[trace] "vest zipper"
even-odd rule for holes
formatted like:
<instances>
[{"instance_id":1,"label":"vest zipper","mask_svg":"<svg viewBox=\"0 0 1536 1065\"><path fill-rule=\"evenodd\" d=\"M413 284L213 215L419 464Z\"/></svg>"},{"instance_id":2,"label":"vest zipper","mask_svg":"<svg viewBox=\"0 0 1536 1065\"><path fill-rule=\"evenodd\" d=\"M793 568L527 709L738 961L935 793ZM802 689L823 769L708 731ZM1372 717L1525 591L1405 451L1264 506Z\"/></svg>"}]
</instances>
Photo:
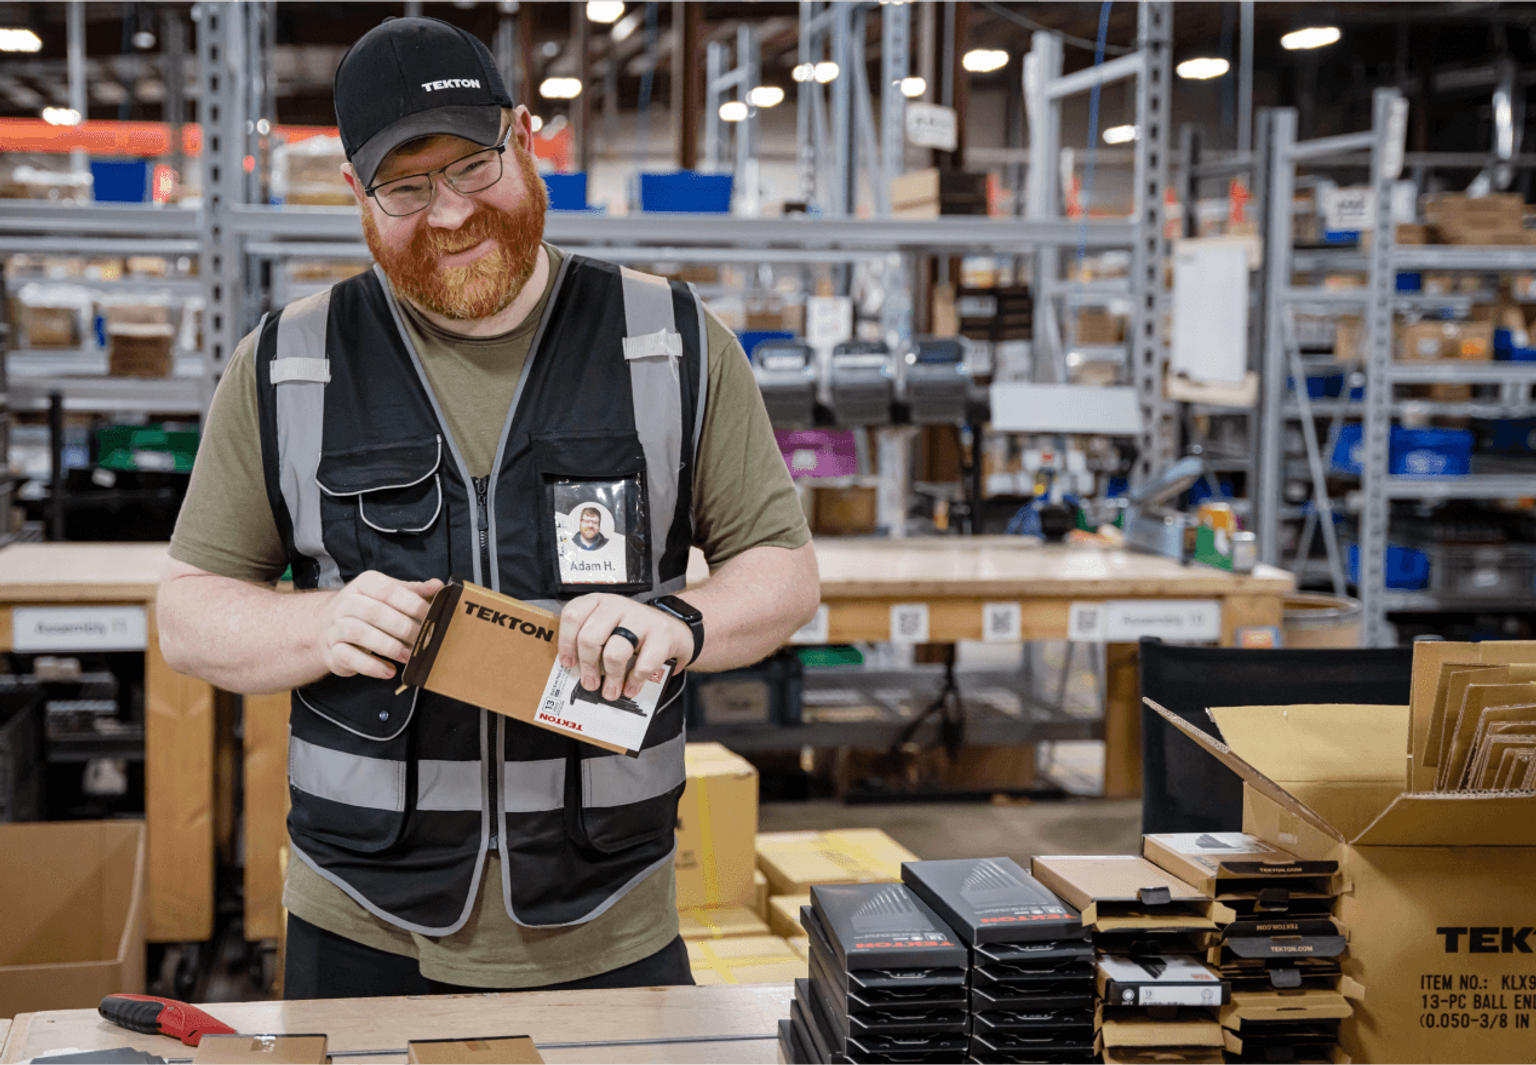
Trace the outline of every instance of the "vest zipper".
<instances>
[{"instance_id":1,"label":"vest zipper","mask_svg":"<svg viewBox=\"0 0 1536 1065\"><path fill-rule=\"evenodd\" d=\"M488 729L488 804L490 820L489 848L493 852L498 850L501 817L498 774L499 750L495 727ZM487 587L492 586L490 550L488 526L488 497L489 477L475 477L473 481L477 510L478 544L482 583Z\"/></svg>"}]
</instances>

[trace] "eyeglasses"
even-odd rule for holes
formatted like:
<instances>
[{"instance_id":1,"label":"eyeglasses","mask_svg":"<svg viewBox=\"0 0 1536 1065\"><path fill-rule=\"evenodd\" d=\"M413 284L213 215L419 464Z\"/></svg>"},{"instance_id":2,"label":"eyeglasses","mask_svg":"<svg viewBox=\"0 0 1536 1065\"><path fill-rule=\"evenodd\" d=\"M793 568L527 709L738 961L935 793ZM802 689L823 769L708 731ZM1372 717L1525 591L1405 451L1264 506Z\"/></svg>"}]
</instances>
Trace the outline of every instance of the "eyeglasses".
<instances>
[{"instance_id":1,"label":"eyeglasses","mask_svg":"<svg viewBox=\"0 0 1536 1065\"><path fill-rule=\"evenodd\" d=\"M498 182L503 174L503 154L507 147L507 140L498 145L472 153L430 172L403 177L368 188L364 192L374 200L386 214L395 217L408 216L428 209L435 197L434 175L441 175L443 180L460 195L469 195L483 191Z\"/></svg>"}]
</instances>

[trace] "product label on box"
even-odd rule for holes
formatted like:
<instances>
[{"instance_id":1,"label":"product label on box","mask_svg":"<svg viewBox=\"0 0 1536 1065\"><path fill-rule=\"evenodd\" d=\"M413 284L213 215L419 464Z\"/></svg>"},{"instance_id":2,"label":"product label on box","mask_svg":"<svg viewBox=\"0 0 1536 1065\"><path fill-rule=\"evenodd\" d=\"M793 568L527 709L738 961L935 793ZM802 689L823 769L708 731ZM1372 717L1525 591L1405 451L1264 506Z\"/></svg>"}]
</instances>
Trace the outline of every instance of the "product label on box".
<instances>
[{"instance_id":1,"label":"product label on box","mask_svg":"<svg viewBox=\"0 0 1536 1065\"><path fill-rule=\"evenodd\" d=\"M1221 999L1220 986L1144 987L1138 989L1137 1005L1144 1006L1179 1005L1202 1006L1219 1005Z\"/></svg>"},{"instance_id":2,"label":"product label on box","mask_svg":"<svg viewBox=\"0 0 1536 1065\"><path fill-rule=\"evenodd\" d=\"M1174 642L1215 642L1221 637L1221 606L1218 600L1110 600L1112 601L1072 603L1069 614L1069 638L1075 640L1111 642L1135 642L1146 635Z\"/></svg>"},{"instance_id":3,"label":"product label on box","mask_svg":"<svg viewBox=\"0 0 1536 1065\"><path fill-rule=\"evenodd\" d=\"M78 651L119 651L142 650L147 646L146 610L138 606L83 606L79 607L19 607L12 610L12 650L21 653Z\"/></svg>"},{"instance_id":4,"label":"product label on box","mask_svg":"<svg viewBox=\"0 0 1536 1065\"><path fill-rule=\"evenodd\" d=\"M617 745L629 751L639 751L657 705L673 667L665 664L647 680L636 698L609 701L602 698L601 689L590 693L581 686L579 669L566 669L557 660L552 667L534 718L535 724L581 738Z\"/></svg>"}]
</instances>

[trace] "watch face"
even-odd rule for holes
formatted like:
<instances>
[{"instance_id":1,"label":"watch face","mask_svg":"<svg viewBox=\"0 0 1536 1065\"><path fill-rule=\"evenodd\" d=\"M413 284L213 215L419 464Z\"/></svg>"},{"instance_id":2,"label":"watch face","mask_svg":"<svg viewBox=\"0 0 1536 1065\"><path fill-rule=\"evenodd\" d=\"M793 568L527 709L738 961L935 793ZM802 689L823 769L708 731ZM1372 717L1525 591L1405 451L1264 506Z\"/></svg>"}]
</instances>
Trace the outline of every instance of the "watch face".
<instances>
[{"instance_id":1,"label":"watch face","mask_svg":"<svg viewBox=\"0 0 1536 1065\"><path fill-rule=\"evenodd\" d=\"M672 596L664 596L652 601L654 605L678 617L687 624L692 625L702 621L702 612L685 601Z\"/></svg>"}]
</instances>

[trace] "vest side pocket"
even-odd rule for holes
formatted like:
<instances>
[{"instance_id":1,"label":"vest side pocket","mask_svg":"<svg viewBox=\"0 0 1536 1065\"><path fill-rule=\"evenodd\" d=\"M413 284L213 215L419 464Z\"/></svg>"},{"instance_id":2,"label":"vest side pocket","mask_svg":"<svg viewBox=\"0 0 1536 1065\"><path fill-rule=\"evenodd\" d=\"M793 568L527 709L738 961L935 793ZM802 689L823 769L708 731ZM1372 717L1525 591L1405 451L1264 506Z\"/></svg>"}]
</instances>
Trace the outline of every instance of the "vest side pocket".
<instances>
[{"instance_id":1,"label":"vest side pocket","mask_svg":"<svg viewBox=\"0 0 1536 1065\"><path fill-rule=\"evenodd\" d=\"M392 682L331 675L293 692L293 711L290 718L289 782L292 801L289 826L301 837L308 836L356 853L377 853L397 844L414 809L417 784L414 760L414 719L418 689L394 697Z\"/></svg>"},{"instance_id":2,"label":"vest side pocket","mask_svg":"<svg viewBox=\"0 0 1536 1065\"><path fill-rule=\"evenodd\" d=\"M615 854L655 841L675 830L678 802L686 785L684 755L685 737L680 731L674 738L643 750L634 758L611 754L583 745L580 767L580 842L603 854Z\"/></svg>"},{"instance_id":3,"label":"vest side pocket","mask_svg":"<svg viewBox=\"0 0 1536 1065\"><path fill-rule=\"evenodd\" d=\"M377 570L402 580L445 578L451 568L441 475L443 444L439 437L325 452L321 457L315 479L325 497L322 512L326 538L344 537L355 550L344 553L361 561L362 568Z\"/></svg>"}]
</instances>

